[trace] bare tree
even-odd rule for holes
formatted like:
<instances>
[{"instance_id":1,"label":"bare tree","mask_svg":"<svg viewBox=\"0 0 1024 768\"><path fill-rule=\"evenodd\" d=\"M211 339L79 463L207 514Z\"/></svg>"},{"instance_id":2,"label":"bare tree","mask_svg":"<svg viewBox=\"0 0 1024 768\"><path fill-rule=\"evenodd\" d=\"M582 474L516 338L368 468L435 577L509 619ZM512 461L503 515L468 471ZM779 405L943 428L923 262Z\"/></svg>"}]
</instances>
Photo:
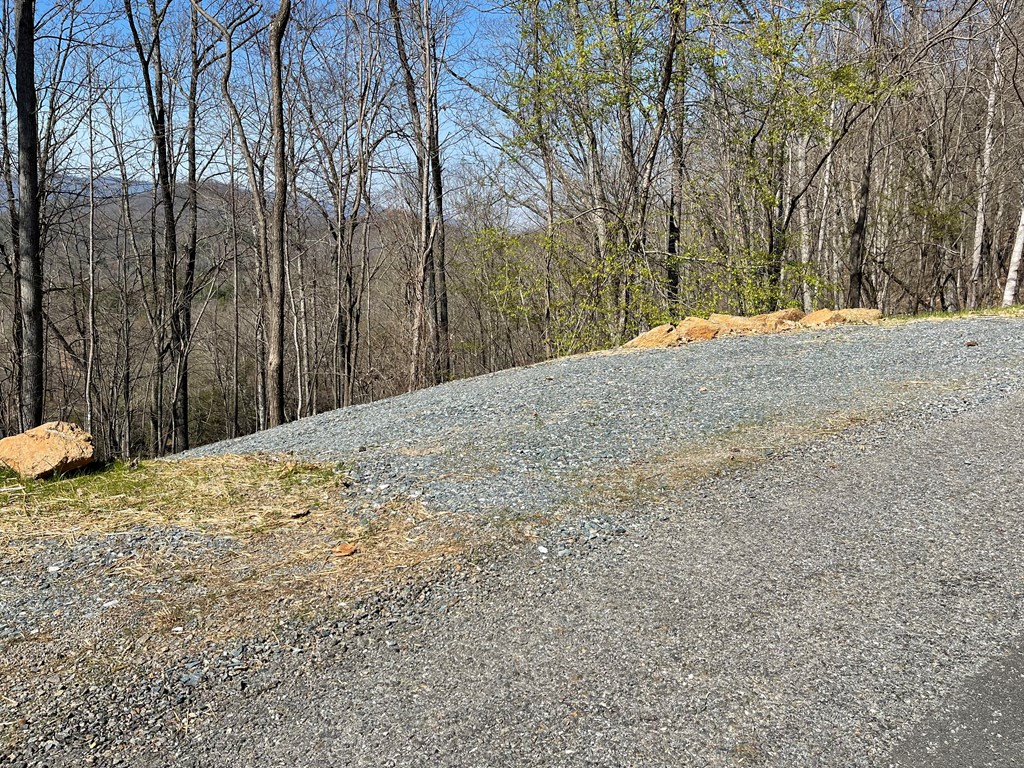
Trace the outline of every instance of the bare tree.
<instances>
[{"instance_id":1,"label":"bare tree","mask_svg":"<svg viewBox=\"0 0 1024 768\"><path fill-rule=\"evenodd\" d=\"M42 423L44 390L43 281L43 258L40 227L39 144L35 74L35 0L15 0L14 10L15 34L15 87L18 133L18 156L19 164L17 250L21 341L22 349L20 374L21 428L26 429Z\"/></svg>"},{"instance_id":2,"label":"bare tree","mask_svg":"<svg viewBox=\"0 0 1024 768\"><path fill-rule=\"evenodd\" d=\"M1021 260L1024 253L1024 199L1022 199L1020 216L1013 243L1002 300L1002 307L1010 307L1016 302L1019 280Z\"/></svg>"},{"instance_id":3,"label":"bare tree","mask_svg":"<svg viewBox=\"0 0 1024 768\"><path fill-rule=\"evenodd\" d=\"M291 14L291 0L282 0L278 10L271 19L269 33L271 104L270 120L274 155L275 188L271 213L270 242L267 278L268 379L268 411L269 427L284 423L286 419L285 402L284 340L285 332L285 296L286 286L285 271L287 186L288 182L283 86L282 42L286 33Z\"/></svg>"},{"instance_id":4,"label":"bare tree","mask_svg":"<svg viewBox=\"0 0 1024 768\"><path fill-rule=\"evenodd\" d=\"M978 166L978 189L967 303L969 309L977 309L979 302L982 262L982 255L986 226L986 212L991 182L992 153L994 144L993 127L995 117L997 96L1001 85L1002 73L1000 60L1003 37L1003 21L1000 17L997 21L996 37L992 54L992 68L986 102L981 153Z\"/></svg>"}]
</instances>

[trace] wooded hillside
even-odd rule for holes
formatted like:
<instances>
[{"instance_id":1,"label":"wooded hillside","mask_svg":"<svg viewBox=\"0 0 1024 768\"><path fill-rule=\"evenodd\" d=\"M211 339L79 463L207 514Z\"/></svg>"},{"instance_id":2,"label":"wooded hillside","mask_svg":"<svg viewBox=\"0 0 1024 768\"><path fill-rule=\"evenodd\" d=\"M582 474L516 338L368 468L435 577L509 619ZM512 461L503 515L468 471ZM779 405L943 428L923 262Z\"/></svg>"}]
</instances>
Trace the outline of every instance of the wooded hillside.
<instances>
[{"instance_id":1,"label":"wooded hillside","mask_svg":"<svg viewBox=\"0 0 1024 768\"><path fill-rule=\"evenodd\" d=\"M271 6L237 0L80 0L36 6L31 0L2 0L0 211L0 436L54 417L83 422L103 455L157 455L446 380L620 343L662 321L717 311L750 314L786 307L876 307L888 314L958 310L1015 303L1024 232L1024 79L1021 74L1024 9L1014 0L715 1L519 0L483 8L450 0L284 0Z\"/></svg>"}]
</instances>

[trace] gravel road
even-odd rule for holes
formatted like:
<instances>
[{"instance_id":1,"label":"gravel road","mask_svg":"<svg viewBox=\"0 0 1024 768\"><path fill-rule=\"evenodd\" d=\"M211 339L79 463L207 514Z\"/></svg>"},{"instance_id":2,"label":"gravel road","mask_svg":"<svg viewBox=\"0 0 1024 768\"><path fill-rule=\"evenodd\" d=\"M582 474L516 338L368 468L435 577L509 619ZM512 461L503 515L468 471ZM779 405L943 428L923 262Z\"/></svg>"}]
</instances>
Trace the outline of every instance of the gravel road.
<instances>
[{"instance_id":1,"label":"gravel road","mask_svg":"<svg viewBox=\"0 0 1024 768\"><path fill-rule=\"evenodd\" d=\"M559 511L530 543L484 556L432 584L400 584L333 623L281 627L272 640L257 626L251 643L211 649L192 672L168 669L163 686L142 685L130 675L78 684L39 676L37 687L0 698L0 721L24 718L8 748L13 765L122 764L144 766L854 766L1013 766L1021 759L1020 633L1024 630L1024 514L1019 469L1024 459L1024 321L981 318L770 337L730 339L678 349L582 357L464 381L380 403L323 415L199 452L291 450L352 463L366 510L394 496L413 496L436 508L480 513L482 519ZM749 438L760 445L756 462L719 462L720 473L687 482L657 469L687 461L727 438L726 458ZM33 719L25 703L75 687L64 713ZM12 625L53 608L42 595L20 603L20 615L0 618ZM636 470L645 481L630 495L600 493L604 486ZM2 700L18 704L6 718Z\"/></svg>"},{"instance_id":2,"label":"gravel road","mask_svg":"<svg viewBox=\"0 0 1024 768\"><path fill-rule=\"evenodd\" d=\"M1024 629L1020 612L1024 590L1024 518L1019 476L1024 397L924 427L896 431L891 423L812 447L756 470L705 483L639 512L625 534L599 549L556 557L531 551L475 589L396 618L396 630L325 667L292 661L260 675L261 694L227 703L192 736L196 765L525 766L940 766L942 744L905 735L918 719L936 719L946 733L944 706ZM948 765L1015 765L992 757L1004 744L985 738L986 758ZM957 726L1000 707L982 701L953 715ZM1020 696L1001 716L1020 729Z\"/></svg>"}]
</instances>

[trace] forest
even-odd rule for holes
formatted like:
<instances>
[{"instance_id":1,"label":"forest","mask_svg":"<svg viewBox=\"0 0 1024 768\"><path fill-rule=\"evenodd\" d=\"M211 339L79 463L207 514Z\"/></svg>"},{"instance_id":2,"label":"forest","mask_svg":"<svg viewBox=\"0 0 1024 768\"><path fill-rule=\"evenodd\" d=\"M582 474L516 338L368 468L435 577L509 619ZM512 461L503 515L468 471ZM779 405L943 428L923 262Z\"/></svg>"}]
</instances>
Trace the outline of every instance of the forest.
<instances>
[{"instance_id":1,"label":"forest","mask_svg":"<svg viewBox=\"0 0 1024 768\"><path fill-rule=\"evenodd\" d=\"M449 380L615 345L663 321L718 311L749 314L783 308L874 307L889 315L960 311L1016 303L1024 232L1024 97L1020 67L1024 8L1015 0L518 0L479 5L453 0L2 0L0 203L0 437L54 418L81 422L105 457L156 456Z\"/></svg>"}]
</instances>

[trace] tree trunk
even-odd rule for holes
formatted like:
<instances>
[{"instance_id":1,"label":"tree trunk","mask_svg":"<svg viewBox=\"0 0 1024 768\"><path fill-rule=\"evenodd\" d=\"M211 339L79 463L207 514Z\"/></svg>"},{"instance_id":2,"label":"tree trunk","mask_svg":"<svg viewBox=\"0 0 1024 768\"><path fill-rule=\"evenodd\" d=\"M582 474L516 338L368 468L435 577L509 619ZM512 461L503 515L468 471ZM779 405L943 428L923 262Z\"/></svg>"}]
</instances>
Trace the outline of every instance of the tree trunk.
<instances>
[{"instance_id":1,"label":"tree trunk","mask_svg":"<svg viewBox=\"0 0 1024 768\"><path fill-rule=\"evenodd\" d=\"M438 132L438 120L435 88L433 94L434 104L430 107L434 112L430 142L431 168L435 224L436 232L433 243L434 264L436 280L437 324L436 323L437 381L448 381L451 377L452 371L447 282L447 273L442 168Z\"/></svg>"},{"instance_id":2,"label":"tree trunk","mask_svg":"<svg viewBox=\"0 0 1024 768\"><path fill-rule=\"evenodd\" d=\"M986 222L986 210L990 180L991 160L993 145L993 125L995 113L996 99L1001 77L1000 60L1000 51L1002 39L1002 26L1001 24L994 48L993 68L986 105L982 151L979 163L977 201L967 305L969 309L976 309L980 301L980 288L982 265L982 254Z\"/></svg>"},{"instance_id":3,"label":"tree trunk","mask_svg":"<svg viewBox=\"0 0 1024 768\"><path fill-rule=\"evenodd\" d=\"M804 194L798 203L799 209L801 280L801 292L802 308L805 313L813 312L813 299L809 275L811 268L812 255L811 249L810 214L810 203L808 194ZM803 185L807 172L807 157L810 140L810 135L804 135L798 140L797 155L797 167L798 183Z\"/></svg>"},{"instance_id":4,"label":"tree trunk","mask_svg":"<svg viewBox=\"0 0 1024 768\"><path fill-rule=\"evenodd\" d=\"M401 14L396 0L388 0L394 30L396 47L404 85L415 147L419 185L419 222L416 260L413 265L412 301L410 330L411 342L408 383L409 392L422 385L425 369L425 352L424 348L428 299L432 293L432 285L435 278L432 252L436 226L431 221L431 201L435 191L431 179L432 174L431 141L435 134L434 91L432 60L426 35L431 11L429 0L424 0L421 9L421 21L424 27L423 74L424 110L421 116L416 83L405 42ZM436 305L431 304L432 313L437 311Z\"/></svg>"},{"instance_id":5,"label":"tree trunk","mask_svg":"<svg viewBox=\"0 0 1024 768\"><path fill-rule=\"evenodd\" d=\"M870 203L870 196L877 117L877 111L869 122L866 152L859 189L856 200L858 213L851 234L849 256L849 283L846 303L849 308L861 308L863 289L863 272L867 241L867 225Z\"/></svg>"},{"instance_id":6,"label":"tree trunk","mask_svg":"<svg viewBox=\"0 0 1024 768\"><path fill-rule=\"evenodd\" d=\"M39 148L35 75L35 0L15 0L15 89L18 131L19 176L18 259L22 339L20 397L21 427L24 431L42 423L44 390L43 275L40 225Z\"/></svg>"},{"instance_id":7,"label":"tree trunk","mask_svg":"<svg viewBox=\"0 0 1024 768\"><path fill-rule=\"evenodd\" d=\"M175 386L180 365L181 336L179 304L180 300L177 282L177 224L174 206L174 176L172 168L172 150L168 121L161 38L164 13L157 8L155 0L148 0L150 30L148 39L142 39L131 0L124 0L125 13L140 66L156 164L155 174L154 207L151 218L154 236L151 273L154 284L154 303L157 307L153 341L156 353L156 374L153 392L152 441L155 453L162 454L175 447L175 438L179 434L178 413L175 407L176 393L172 392L171 427L170 439L165 439L163 415L165 362L169 356L171 365L175 371ZM161 301L156 285L158 270L156 261L155 220L157 206L162 210L162 273L163 293ZM165 332L170 336L164 344Z\"/></svg>"},{"instance_id":8,"label":"tree trunk","mask_svg":"<svg viewBox=\"0 0 1024 768\"><path fill-rule=\"evenodd\" d=\"M1007 307L1012 306L1016 301L1021 260L1024 249L1024 202L1022 202L1022 208L1019 223L1017 228L1013 246L1003 295L1002 306Z\"/></svg>"},{"instance_id":9,"label":"tree trunk","mask_svg":"<svg viewBox=\"0 0 1024 768\"><path fill-rule=\"evenodd\" d=\"M227 436L231 439L239 435L240 361L239 255L238 217L236 199L235 156L235 127L233 122L229 122L228 152L229 182L229 238L231 245L232 277L232 370L231 378L232 388L231 418Z\"/></svg>"},{"instance_id":10,"label":"tree trunk","mask_svg":"<svg viewBox=\"0 0 1024 768\"><path fill-rule=\"evenodd\" d=\"M190 446L189 379L189 356L192 332L192 302L195 289L195 274L198 238L198 192L196 140L198 96L198 80L200 73L198 29L198 14L193 5L191 9L190 25L191 67L188 96L186 134L187 156L187 189L188 237L186 247L183 282L175 302L176 317L172 320L177 329L175 334L179 346L176 357L176 378L172 404L173 418L173 448L175 452L187 450Z\"/></svg>"},{"instance_id":11,"label":"tree trunk","mask_svg":"<svg viewBox=\"0 0 1024 768\"><path fill-rule=\"evenodd\" d=\"M678 310L680 299L681 267L680 241L681 237L681 227L684 215L683 189L685 177L685 160L686 80L675 83L672 94L672 115L674 119L674 125L670 124L669 133L671 160L670 183L671 187L667 239L667 254L666 265L668 281L668 305L673 317ZM687 17L684 4L682 11L671 19L671 24L681 24L681 37L685 40ZM683 72L683 78L687 75L685 61L678 69Z\"/></svg>"},{"instance_id":12,"label":"tree trunk","mask_svg":"<svg viewBox=\"0 0 1024 768\"><path fill-rule=\"evenodd\" d=\"M85 408L84 427L89 433L94 433L94 422L93 383L95 370L97 336L96 319L96 244L95 153L94 149L95 135L93 116L94 97L93 92L93 79L94 73L91 56L87 54L87 67L89 102L87 106L88 160L88 209L87 232L88 280L85 357L85 373L84 390Z\"/></svg>"},{"instance_id":13,"label":"tree trunk","mask_svg":"<svg viewBox=\"0 0 1024 768\"><path fill-rule=\"evenodd\" d=\"M284 374L285 300L285 230L288 176L284 117L282 43L291 14L291 0L283 0L270 25L271 130L273 139L275 178L275 189L271 212L269 273L267 284L267 377L268 425L272 427L285 422Z\"/></svg>"}]
</instances>

